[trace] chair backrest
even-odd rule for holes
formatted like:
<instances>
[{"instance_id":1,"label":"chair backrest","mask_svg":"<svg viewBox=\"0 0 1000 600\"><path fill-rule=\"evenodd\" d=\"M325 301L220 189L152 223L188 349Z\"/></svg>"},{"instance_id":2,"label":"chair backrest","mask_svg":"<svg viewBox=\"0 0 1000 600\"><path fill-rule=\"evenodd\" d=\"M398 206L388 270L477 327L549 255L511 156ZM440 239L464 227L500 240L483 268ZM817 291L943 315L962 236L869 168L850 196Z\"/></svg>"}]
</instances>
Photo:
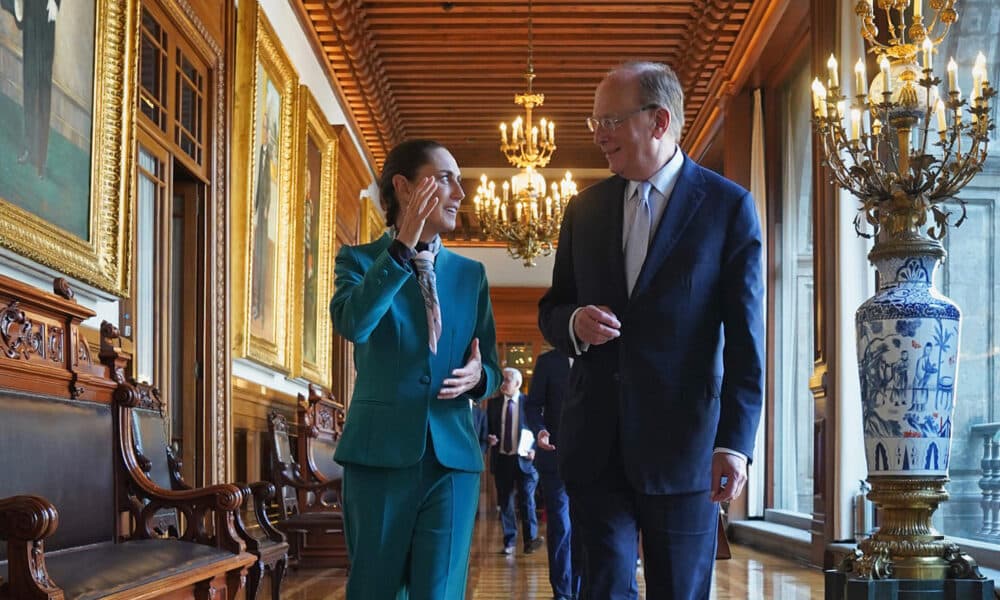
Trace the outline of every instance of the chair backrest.
<instances>
[{"instance_id":1,"label":"chair backrest","mask_svg":"<svg viewBox=\"0 0 1000 600\"><path fill-rule=\"evenodd\" d=\"M308 477L319 481L341 481L343 477L343 468L333 459L337 443L341 434L346 413L343 406L336 401L333 395L311 384L309 398L299 395L298 415L299 419L298 463L308 469ZM314 492L300 492L300 509L306 511L313 508L321 509L339 506L339 493L334 489L329 489L318 498Z\"/></svg>"},{"instance_id":2,"label":"chair backrest","mask_svg":"<svg viewBox=\"0 0 1000 600\"><path fill-rule=\"evenodd\" d=\"M169 459L170 449L168 445L162 401L156 388L150 388L151 394L142 398L139 405L130 411L135 453L143 470L151 481L161 488L168 490L175 488L171 476L171 467ZM155 529L166 536L177 537L179 530L179 525L177 511L173 509L162 509L157 511Z\"/></svg>"},{"instance_id":3,"label":"chair backrest","mask_svg":"<svg viewBox=\"0 0 1000 600\"><path fill-rule=\"evenodd\" d=\"M55 506L59 515L58 529L45 542L46 551L110 541L114 538L115 495L114 491L113 416L109 405L0 389L0 498L25 494L44 496ZM0 561L6 560L6 544L0 544Z\"/></svg>"},{"instance_id":4,"label":"chair backrest","mask_svg":"<svg viewBox=\"0 0 1000 600\"><path fill-rule=\"evenodd\" d=\"M284 484L284 478L293 479L299 468L292 452L292 446L289 436L289 427L286 417L272 408L268 421L271 455L271 471L274 484L278 491L279 503L283 519L299 512L296 490L292 487Z\"/></svg>"}]
</instances>

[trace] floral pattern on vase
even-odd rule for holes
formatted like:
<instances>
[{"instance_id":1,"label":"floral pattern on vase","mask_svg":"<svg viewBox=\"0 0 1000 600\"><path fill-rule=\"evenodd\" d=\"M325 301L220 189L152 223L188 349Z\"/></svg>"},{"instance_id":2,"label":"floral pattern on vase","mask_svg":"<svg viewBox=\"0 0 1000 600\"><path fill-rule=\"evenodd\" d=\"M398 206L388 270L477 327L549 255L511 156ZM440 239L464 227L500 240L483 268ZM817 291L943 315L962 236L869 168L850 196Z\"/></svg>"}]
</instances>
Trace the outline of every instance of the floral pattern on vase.
<instances>
[{"instance_id":1,"label":"floral pattern on vase","mask_svg":"<svg viewBox=\"0 0 1000 600\"><path fill-rule=\"evenodd\" d=\"M863 409L865 447L869 476L947 476L950 452L960 325L960 310L956 304L938 292L933 285L933 276L940 259L936 256L912 256L908 257L884 257L875 261L881 280L879 291L859 308L856 314L859 368Z\"/></svg>"}]
</instances>

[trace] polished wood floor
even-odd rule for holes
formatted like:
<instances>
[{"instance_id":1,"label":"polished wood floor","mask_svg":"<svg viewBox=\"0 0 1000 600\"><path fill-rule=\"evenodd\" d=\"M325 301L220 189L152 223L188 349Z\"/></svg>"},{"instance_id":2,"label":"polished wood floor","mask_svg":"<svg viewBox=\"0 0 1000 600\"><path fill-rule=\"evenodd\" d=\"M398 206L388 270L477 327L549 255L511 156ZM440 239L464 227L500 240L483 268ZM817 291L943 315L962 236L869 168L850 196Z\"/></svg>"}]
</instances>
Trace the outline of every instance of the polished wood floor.
<instances>
[{"instance_id":1,"label":"polished wood floor","mask_svg":"<svg viewBox=\"0 0 1000 600\"><path fill-rule=\"evenodd\" d=\"M481 511L475 531L467 596L468 600L549 600L552 596L547 577L547 557L544 549L528 556L520 552L513 556L505 556L499 553L501 546L501 534L498 516ZM823 584L821 571L787 559L760 553L748 548L733 545L733 559L717 562L711 600L818 600L823 598ZM282 589L281 600L342 600L346 578L341 570L302 570L289 572ZM271 599L270 593L263 591L261 600ZM645 591L639 570L640 592Z\"/></svg>"}]
</instances>

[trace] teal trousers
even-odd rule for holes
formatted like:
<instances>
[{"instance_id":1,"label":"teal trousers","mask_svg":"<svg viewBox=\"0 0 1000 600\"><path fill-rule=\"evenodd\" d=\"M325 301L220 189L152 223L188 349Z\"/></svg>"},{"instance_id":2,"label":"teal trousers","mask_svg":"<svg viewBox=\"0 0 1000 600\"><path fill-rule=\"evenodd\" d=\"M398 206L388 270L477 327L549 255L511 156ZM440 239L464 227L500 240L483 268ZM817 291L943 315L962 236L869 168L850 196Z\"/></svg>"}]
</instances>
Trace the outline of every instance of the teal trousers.
<instances>
[{"instance_id":1,"label":"teal trousers","mask_svg":"<svg viewBox=\"0 0 1000 600\"><path fill-rule=\"evenodd\" d=\"M462 600L465 596L469 557L479 493L480 473L453 470L443 467L436 458L428 436L428 445L423 459L414 466L398 469L372 467L345 463L342 492L346 540L351 563L346 600Z\"/></svg>"}]
</instances>

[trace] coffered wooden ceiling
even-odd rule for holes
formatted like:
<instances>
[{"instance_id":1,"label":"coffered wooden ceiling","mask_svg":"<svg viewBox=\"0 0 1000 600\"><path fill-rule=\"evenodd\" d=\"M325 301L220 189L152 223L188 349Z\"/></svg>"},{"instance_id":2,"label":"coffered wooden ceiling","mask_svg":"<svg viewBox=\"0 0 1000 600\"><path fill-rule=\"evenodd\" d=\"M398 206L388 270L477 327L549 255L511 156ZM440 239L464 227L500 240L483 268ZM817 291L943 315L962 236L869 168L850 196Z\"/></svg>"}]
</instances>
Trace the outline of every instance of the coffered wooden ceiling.
<instances>
[{"instance_id":1,"label":"coffered wooden ceiling","mask_svg":"<svg viewBox=\"0 0 1000 600\"><path fill-rule=\"evenodd\" d=\"M405 138L424 137L437 139L451 149L468 177L482 169L510 169L499 149L498 124L524 113L513 101L514 94L524 92L528 50L528 0L291 0L327 61L332 80L346 99L352 119L378 169L389 147ZM555 120L557 147L550 168L602 171L607 165L593 144L584 122L591 111L594 88L608 69L625 60L646 59L665 62L675 68L686 91L685 148L696 153L705 149L719 122L723 101L742 86L764 43L790 0L671 0L652 2L633 0L533 0L531 10L534 38L534 90L545 94L545 103L535 114Z\"/></svg>"}]
</instances>

